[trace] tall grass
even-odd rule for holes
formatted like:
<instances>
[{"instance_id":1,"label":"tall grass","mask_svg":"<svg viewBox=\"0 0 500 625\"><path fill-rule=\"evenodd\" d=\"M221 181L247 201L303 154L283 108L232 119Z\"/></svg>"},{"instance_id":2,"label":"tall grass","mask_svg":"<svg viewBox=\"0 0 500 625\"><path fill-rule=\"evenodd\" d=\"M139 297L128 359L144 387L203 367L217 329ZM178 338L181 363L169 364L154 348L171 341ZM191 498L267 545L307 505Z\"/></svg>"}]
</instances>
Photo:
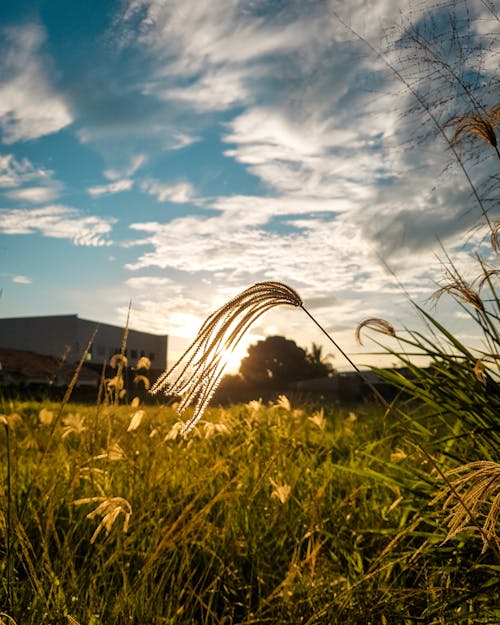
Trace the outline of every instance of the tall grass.
<instances>
[{"instance_id":1,"label":"tall grass","mask_svg":"<svg viewBox=\"0 0 500 625\"><path fill-rule=\"evenodd\" d=\"M438 506L429 506L438 478L392 418L371 403L349 410L293 407L283 398L269 407L256 402L224 410L211 408L188 439L175 440L170 433L177 418L172 408L144 408L145 414L137 430L127 431L135 409L111 405L103 408L112 423L112 446L107 448L107 427L98 430L96 454L93 450L95 407L70 406L73 415L79 414L81 427L68 433L62 420L56 427L48 459L38 471L22 523L17 514L50 435L50 425L40 423L40 406L35 403L1 407L11 424L11 440L14 550L11 583L12 605L8 613L18 624L67 623L70 616L79 623L204 623L209 624L246 623L493 623L500 592L491 584L498 569L490 552L481 554L481 540L457 538L442 545L448 531ZM5 509L2 505L1 530L5 538ZM45 410L55 412L58 406L46 405ZM20 418L10 419L14 408ZM5 585L0 604L5 605Z\"/></svg>"}]
</instances>

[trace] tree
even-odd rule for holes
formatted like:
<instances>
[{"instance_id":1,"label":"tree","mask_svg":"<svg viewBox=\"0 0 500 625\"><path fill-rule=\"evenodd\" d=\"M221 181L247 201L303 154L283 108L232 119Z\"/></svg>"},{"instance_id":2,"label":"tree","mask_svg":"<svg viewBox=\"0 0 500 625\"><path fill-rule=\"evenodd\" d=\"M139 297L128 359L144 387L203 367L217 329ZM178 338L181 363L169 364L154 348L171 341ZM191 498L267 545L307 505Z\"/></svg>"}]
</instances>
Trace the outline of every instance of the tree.
<instances>
[{"instance_id":1,"label":"tree","mask_svg":"<svg viewBox=\"0 0 500 625\"><path fill-rule=\"evenodd\" d=\"M281 336L271 336L249 347L248 356L243 359L240 366L240 374L247 384L255 385L278 386L299 380L326 376L331 373L332 367L322 359L321 346L313 345L312 354L298 346L294 341Z\"/></svg>"}]
</instances>

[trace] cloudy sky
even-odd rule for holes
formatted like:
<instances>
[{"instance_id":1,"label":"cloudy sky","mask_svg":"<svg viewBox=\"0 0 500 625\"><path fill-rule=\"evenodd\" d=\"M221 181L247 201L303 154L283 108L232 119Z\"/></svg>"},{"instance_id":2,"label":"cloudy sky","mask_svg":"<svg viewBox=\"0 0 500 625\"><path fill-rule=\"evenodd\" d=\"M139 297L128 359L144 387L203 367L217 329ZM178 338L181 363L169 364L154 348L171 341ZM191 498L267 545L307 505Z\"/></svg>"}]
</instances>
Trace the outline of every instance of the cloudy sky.
<instances>
[{"instance_id":1,"label":"cloudy sky","mask_svg":"<svg viewBox=\"0 0 500 625\"><path fill-rule=\"evenodd\" d=\"M417 325L404 291L422 304L435 289L442 272L438 258L444 248L464 271L476 275L470 259L477 249L488 257L488 231L471 187L439 130L455 115L471 111L471 97L487 108L498 102L499 19L491 0L442 1L438 0L181 0L4 0L0 5L0 253L0 317L70 313L118 325L124 324L128 302L132 301L131 327L191 339L208 313L241 290L260 280L281 280L296 289L314 315L361 364L373 361L368 348L354 345L354 327L366 317L385 317L399 329ZM283 334L305 347L324 340L301 310L273 310L248 336L249 342L273 333ZM488 180L499 172L495 154L479 140L459 148L469 176L494 219L495 206ZM442 300L436 311L458 332L467 335L463 314ZM333 364L344 367L341 356Z\"/></svg>"}]
</instances>

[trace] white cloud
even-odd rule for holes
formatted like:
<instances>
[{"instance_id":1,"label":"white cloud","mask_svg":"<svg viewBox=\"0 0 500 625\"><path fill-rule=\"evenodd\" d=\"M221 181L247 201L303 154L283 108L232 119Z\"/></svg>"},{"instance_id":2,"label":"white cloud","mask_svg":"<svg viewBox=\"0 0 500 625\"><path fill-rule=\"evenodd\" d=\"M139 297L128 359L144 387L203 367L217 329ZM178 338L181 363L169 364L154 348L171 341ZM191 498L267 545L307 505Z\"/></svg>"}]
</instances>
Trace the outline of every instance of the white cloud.
<instances>
[{"instance_id":1,"label":"white cloud","mask_svg":"<svg viewBox=\"0 0 500 625\"><path fill-rule=\"evenodd\" d=\"M162 61L169 58L170 62L164 74L172 73L193 75L208 66L229 63L241 63L278 52L286 53L291 50L300 48L308 32L298 22L271 24L262 18L252 15L235 0L223 2L217 1L209 3L197 2L190 5L188 11L183 0L151 0L147 2L140 0L131 0L124 16L125 22L136 14L141 14L142 30L139 41L156 53L163 56Z\"/></svg>"},{"instance_id":2,"label":"white cloud","mask_svg":"<svg viewBox=\"0 0 500 625\"><path fill-rule=\"evenodd\" d=\"M28 187L9 191L6 195L10 198L19 201L26 201L32 203L44 203L54 199L59 195L59 190L55 187L43 187L38 186L34 187Z\"/></svg>"},{"instance_id":3,"label":"white cloud","mask_svg":"<svg viewBox=\"0 0 500 625\"><path fill-rule=\"evenodd\" d=\"M169 183L163 183L152 180L144 181L141 185L141 190L156 197L159 202L187 203L193 201L194 201L194 190L191 184L187 182Z\"/></svg>"},{"instance_id":4,"label":"white cloud","mask_svg":"<svg viewBox=\"0 0 500 625\"><path fill-rule=\"evenodd\" d=\"M87 189L87 192L93 197L97 197L128 191L133 187L133 181L129 179L123 179L121 180L117 180L108 184L104 185L94 186Z\"/></svg>"},{"instance_id":5,"label":"white cloud","mask_svg":"<svg viewBox=\"0 0 500 625\"><path fill-rule=\"evenodd\" d=\"M112 244L108 237L112 229L112 225L117 221L113 218L103 218L95 216L86 216L76 209L60 205L53 205L41 208L31 209L0 209L0 233L7 234L29 234L38 233L46 237L72 240L75 245L88 246L100 246Z\"/></svg>"},{"instance_id":6,"label":"white cloud","mask_svg":"<svg viewBox=\"0 0 500 625\"><path fill-rule=\"evenodd\" d=\"M165 277L157 276L142 276L140 277L135 277L127 279L125 284L130 287L134 289L141 289L146 288L146 289L158 287L171 286L174 284L171 280Z\"/></svg>"},{"instance_id":7,"label":"white cloud","mask_svg":"<svg viewBox=\"0 0 500 625\"><path fill-rule=\"evenodd\" d=\"M32 282L29 278L23 275L16 275L12 277L12 282L18 284L23 284L28 285L26 284L31 284Z\"/></svg>"},{"instance_id":8,"label":"white cloud","mask_svg":"<svg viewBox=\"0 0 500 625\"><path fill-rule=\"evenodd\" d=\"M33 24L2 29L1 61L0 65L2 69L0 83L0 126L3 142L8 144L23 140L33 139L56 132L73 122L73 116L65 99L55 88L51 77L54 73L53 61L43 50L45 39L45 32L41 26Z\"/></svg>"},{"instance_id":9,"label":"white cloud","mask_svg":"<svg viewBox=\"0 0 500 625\"><path fill-rule=\"evenodd\" d=\"M173 87L158 91L155 87L145 89L163 100L179 101L184 104L190 105L197 111L212 111L225 110L242 102L248 97L244 74L241 70L229 69L210 70L199 80L187 87Z\"/></svg>"},{"instance_id":10,"label":"white cloud","mask_svg":"<svg viewBox=\"0 0 500 625\"><path fill-rule=\"evenodd\" d=\"M52 171L46 170L41 168L37 168L27 159L18 160L11 154L0 154L0 188L8 188L17 187L23 184L45 181L44 182L50 181L53 175Z\"/></svg>"},{"instance_id":11,"label":"white cloud","mask_svg":"<svg viewBox=\"0 0 500 625\"><path fill-rule=\"evenodd\" d=\"M42 203L52 201L59 195L61 187L60 183L54 180L52 171L36 167L27 159L18 160L11 154L0 154L0 189L6 189L5 196L20 203Z\"/></svg>"}]
</instances>

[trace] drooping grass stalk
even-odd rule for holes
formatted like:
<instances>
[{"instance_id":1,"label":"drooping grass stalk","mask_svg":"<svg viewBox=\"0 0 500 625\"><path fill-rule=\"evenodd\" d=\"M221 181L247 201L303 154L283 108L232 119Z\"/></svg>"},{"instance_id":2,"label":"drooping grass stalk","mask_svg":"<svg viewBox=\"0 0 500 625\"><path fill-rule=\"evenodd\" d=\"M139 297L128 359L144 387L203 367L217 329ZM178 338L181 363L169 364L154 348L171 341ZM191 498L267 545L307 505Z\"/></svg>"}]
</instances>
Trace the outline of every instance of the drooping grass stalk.
<instances>
[{"instance_id":1,"label":"drooping grass stalk","mask_svg":"<svg viewBox=\"0 0 500 625\"><path fill-rule=\"evenodd\" d=\"M194 414L183 427L180 435L185 435L196 425L216 390L229 360L242 337L254 322L273 307L284 305L298 307L303 305L299 295L290 287L281 283L269 281L257 283L239 294L209 316L200 329L194 341L174 365L160 377L152 387L150 392L155 393L163 389L167 395L178 395L182 397L178 412L182 413L190 404L195 403Z\"/></svg>"}]
</instances>

